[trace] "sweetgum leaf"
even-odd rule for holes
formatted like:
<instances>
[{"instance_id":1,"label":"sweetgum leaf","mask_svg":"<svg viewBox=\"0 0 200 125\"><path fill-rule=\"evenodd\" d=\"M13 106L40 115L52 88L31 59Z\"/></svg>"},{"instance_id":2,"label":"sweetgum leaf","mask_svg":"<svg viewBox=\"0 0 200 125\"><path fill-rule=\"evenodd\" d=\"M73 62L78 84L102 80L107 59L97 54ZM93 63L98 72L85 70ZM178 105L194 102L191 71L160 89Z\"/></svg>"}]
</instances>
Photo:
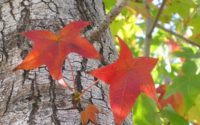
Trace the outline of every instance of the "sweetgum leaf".
<instances>
[{"instance_id":1,"label":"sweetgum leaf","mask_svg":"<svg viewBox=\"0 0 200 125\"><path fill-rule=\"evenodd\" d=\"M157 106L154 100L153 100L147 96L143 94L141 94L138 98L134 107L133 114L134 114L133 117L133 121L134 125L161 125L161 121L160 116L158 111Z\"/></svg>"},{"instance_id":2,"label":"sweetgum leaf","mask_svg":"<svg viewBox=\"0 0 200 125\"><path fill-rule=\"evenodd\" d=\"M195 106L194 104L190 110L189 109L188 116L191 121L193 121L197 123L197 125L200 124L200 93L196 99L195 104Z\"/></svg>"},{"instance_id":3,"label":"sweetgum leaf","mask_svg":"<svg viewBox=\"0 0 200 125\"><path fill-rule=\"evenodd\" d=\"M169 15L173 16L173 14L178 13L182 18L187 19L189 19L186 17L189 17L191 7L195 4L190 0L168 0L166 4L166 7L164 8L163 15Z\"/></svg>"},{"instance_id":4,"label":"sweetgum leaf","mask_svg":"<svg viewBox=\"0 0 200 125\"><path fill-rule=\"evenodd\" d=\"M167 106L161 111L161 115L169 120L170 125L188 125L188 122L182 117L178 114L177 115L176 110L175 112L171 106Z\"/></svg>"},{"instance_id":5,"label":"sweetgum leaf","mask_svg":"<svg viewBox=\"0 0 200 125\"><path fill-rule=\"evenodd\" d=\"M145 17L150 17L151 16L148 12L148 11L145 7L145 5L141 2L136 2L132 0L133 1L130 1L127 7L130 11L135 11L137 15L140 14L141 14Z\"/></svg>"},{"instance_id":6,"label":"sweetgum leaf","mask_svg":"<svg viewBox=\"0 0 200 125\"><path fill-rule=\"evenodd\" d=\"M151 70L153 69L157 62L157 59L146 57L133 58L131 50L127 46L124 41L123 41L118 37L121 49L120 52L119 59L117 59L114 63L98 69L91 71L90 74L104 81L108 84L110 85L110 93L109 91L110 102L111 108L114 115L115 120L116 124L121 124L122 122L130 112L134 104L136 99L142 92L144 93L155 100L157 100L156 95L156 93L153 80L150 74Z\"/></svg>"},{"instance_id":7,"label":"sweetgum leaf","mask_svg":"<svg viewBox=\"0 0 200 125\"><path fill-rule=\"evenodd\" d=\"M165 93L166 95L166 91L167 85L165 84L161 85L156 89L156 91L159 95L160 94L158 99L159 105L160 103L160 108L162 109L168 105L170 105L174 108L176 112L182 115L185 113L185 107L183 97L180 93L176 93L172 95L167 98L164 98Z\"/></svg>"},{"instance_id":8,"label":"sweetgum leaf","mask_svg":"<svg viewBox=\"0 0 200 125\"><path fill-rule=\"evenodd\" d=\"M67 55L72 52L78 53L84 57L91 58L99 58L100 56L98 52L95 49L89 42L88 40L80 36L80 31L91 23L83 21L76 21L70 23L60 30L58 34L56 34L47 30L33 30L26 32L22 34L30 40L32 41L32 50L23 61L22 63L17 66L14 70L14 71L19 69L30 70L39 67L39 66L44 64L47 66L50 73L52 77L56 80L58 80L62 78L62 66L64 62L66 55Z\"/></svg>"},{"instance_id":9,"label":"sweetgum leaf","mask_svg":"<svg viewBox=\"0 0 200 125\"><path fill-rule=\"evenodd\" d=\"M80 113L81 115L81 120L83 125L87 125L88 121L90 121L95 124L97 124L96 114L100 112L99 111L98 108L94 105L93 104L89 104L85 109L85 110Z\"/></svg>"},{"instance_id":10,"label":"sweetgum leaf","mask_svg":"<svg viewBox=\"0 0 200 125\"><path fill-rule=\"evenodd\" d=\"M197 97L200 93L200 76L199 72L197 75L196 70L197 72L197 67L195 63L191 61L186 61L183 65L182 67L182 71L180 75L173 80L173 84L167 89L167 93L165 94L165 98L170 96L171 95L177 92L180 92L183 96L184 102L185 104L186 112L193 106Z\"/></svg>"}]
</instances>

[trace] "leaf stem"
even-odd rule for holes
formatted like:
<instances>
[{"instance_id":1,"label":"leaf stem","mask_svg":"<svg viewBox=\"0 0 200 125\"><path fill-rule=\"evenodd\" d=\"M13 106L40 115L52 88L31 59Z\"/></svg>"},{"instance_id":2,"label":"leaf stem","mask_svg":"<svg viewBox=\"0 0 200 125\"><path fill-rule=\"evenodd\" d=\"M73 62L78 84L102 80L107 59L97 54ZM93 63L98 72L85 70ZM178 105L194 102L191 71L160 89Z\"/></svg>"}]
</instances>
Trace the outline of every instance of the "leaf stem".
<instances>
[{"instance_id":1,"label":"leaf stem","mask_svg":"<svg viewBox=\"0 0 200 125\"><path fill-rule=\"evenodd\" d=\"M68 57L67 58L69 64L72 77L73 85L73 92L75 92L77 87L76 88L75 79L72 66Z\"/></svg>"},{"instance_id":2,"label":"leaf stem","mask_svg":"<svg viewBox=\"0 0 200 125\"><path fill-rule=\"evenodd\" d=\"M87 88L83 90L80 96L80 97L92 87L97 83L99 82L99 79L90 84Z\"/></svg>"}]
</instances>

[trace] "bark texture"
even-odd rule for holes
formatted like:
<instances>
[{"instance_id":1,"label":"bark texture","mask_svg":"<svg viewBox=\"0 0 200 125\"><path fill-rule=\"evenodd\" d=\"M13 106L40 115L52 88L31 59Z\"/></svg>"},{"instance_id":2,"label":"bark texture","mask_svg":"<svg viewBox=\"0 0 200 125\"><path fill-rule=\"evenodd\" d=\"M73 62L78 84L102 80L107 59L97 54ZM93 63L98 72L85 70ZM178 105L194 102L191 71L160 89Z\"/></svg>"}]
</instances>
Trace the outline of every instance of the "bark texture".
<instances>
[{"instance_id":1,"label":"bark texture","mask_svg":"<svg viewBox=\"0 0 200 125\"><path fill-rule=\"evenodd\" d=\"M20 36L20 31L21 32L33 29L47 29L55 32L66 24L73 20L88 20L92 22L93 26L99 23L105 16L102 0L0 0L0 95L0 124L3 125L75 125L81 125L79 112L85 107L86 103L81 103L81 105L76 108L74 108L71 102L71 95L70 91L64 89L55 81L49 75L48 70L45 66L29 71L22 71L12 72L12 69L22 61L31 49L31 43L24 38ZM107 87L101 84L97 84L88 91L83 97L86 102L93 103L99 107L101 111L98 116L98 124L103 125L110 125L114 124L113 117L107 102L108 99L107 94ZM80 91L85 88L94 81L94 78L88 75L85 71L104 65L104 62L83 58L74 53L69 55L70 62L72 63L75 76L75 80L77 85L78 91ZM106 31L97 37L98 41L92 41L97 50L105 57L106 62L111 62L117 57L109 30ZM72 83L70 68L67 60L63 66L63 74L68 83Z\"/></svg>"}]
</instances>

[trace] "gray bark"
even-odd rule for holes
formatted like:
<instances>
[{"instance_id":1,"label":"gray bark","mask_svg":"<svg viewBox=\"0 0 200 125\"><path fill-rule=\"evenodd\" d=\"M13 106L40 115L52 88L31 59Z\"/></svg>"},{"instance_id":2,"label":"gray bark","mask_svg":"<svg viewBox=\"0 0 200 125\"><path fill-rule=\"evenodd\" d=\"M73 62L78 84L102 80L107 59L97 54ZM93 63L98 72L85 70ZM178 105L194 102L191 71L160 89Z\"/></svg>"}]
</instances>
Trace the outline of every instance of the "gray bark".
<instances>
[{"instance_id":1,"label":"gray bark","mask_svg":"<svg viewBox=\"0 0 200 125\"><path fill-rule=\"evenodd\" d=\"M47 29L53 31L57 31L66 24L73 20L88 20L92 22L93 26L99 23L105 16L102 0L0 0L0 95L0 124L3 125L52 125L80 125L80 116L79 112L83 109L86 104L83 103L75 109L71 102L71 94L69 90L64 89L55 81L51 78L46 67L45 66L29 71L22 71L12 72L12 69L22 61L31 49L31 44L24 37L20 36L20 32L36 29ZM102 84L97 84L84 94L83 98L87 102L93 103L99 107L100 111L98 115L98 124L103 125L110 125L114 124L113 117L108 104L107 87ZM103 62L90 59L85 59L78 55L73 53L68 56L73 66L78 92L85 88L94 81L93 77L88 75L85 71L93 69L103 65ZM98 41L92 41L97 50L104 56L106 62L111 62L116 58L116 54L109 29L99 35ZM70 68L68 62L66 61L63 67L63 75L68 83L72 83Z\"/></svg>"}]
</instances>

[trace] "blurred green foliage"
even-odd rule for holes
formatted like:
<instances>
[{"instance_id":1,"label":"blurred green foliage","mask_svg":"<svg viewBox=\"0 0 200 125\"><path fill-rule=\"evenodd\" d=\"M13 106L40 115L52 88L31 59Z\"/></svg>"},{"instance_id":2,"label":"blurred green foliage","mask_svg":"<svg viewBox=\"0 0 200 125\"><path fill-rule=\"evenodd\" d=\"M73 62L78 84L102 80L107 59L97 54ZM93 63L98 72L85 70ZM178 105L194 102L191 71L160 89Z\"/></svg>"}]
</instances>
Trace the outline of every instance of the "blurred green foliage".
<instances>
[{"instance_id":1,"label":"blurred green foliage","mask_svg":"<svg viewBox=\"0 0 200 125\"><path fill-rule=\"evenodd\" d=\"M143 94L141 94L138 98L134 108L133 111L134 116L133 117L134 125L161 125L161 122L160 115L156 106L156 103L151 99L145 95Z\"/></svg>"},{"instance_id":2,"label":"blurred green foliage","mask_svg":"<svg viewBox=\"0 0 200 125\"><path fill-rule=\"evenodd\" d=\"M150 56L154 57L159 59L157 66L152 73L156 86L163 84L167 84L167 91L165 95L166 98L173 94L179 92L183 95L184 103L186 107L184 116L179 114L169 105L159 111L155 104L147 96L141 95L135 105L133 112L133 122L137 125L154 125L161 124L166 125L170 124L171 125L192 125L193 123L200 124L200 110L198 105L200 105L199 100L196 99L200 97L200 52L198 47L187 43L182 39L166 31L156 27L152 35L151 46L151 52ZM149 2L150 10L146 10L144 5L143 0L133 0L117 17L110 26L111 31L113 36L118 35L125 40L128 45L131 49L135 57L143 56L143 47L145 39L146 21L147 18L154 20L159 10L162 0L153 0L153 2ZM163 11L159 19L158 23L167 29L169 29L196 43L198 45L200 45L200 0L167 0ZM106 11L107 14L116 3L116 0L104 0Z\"/></svg>"}]
</instances>

